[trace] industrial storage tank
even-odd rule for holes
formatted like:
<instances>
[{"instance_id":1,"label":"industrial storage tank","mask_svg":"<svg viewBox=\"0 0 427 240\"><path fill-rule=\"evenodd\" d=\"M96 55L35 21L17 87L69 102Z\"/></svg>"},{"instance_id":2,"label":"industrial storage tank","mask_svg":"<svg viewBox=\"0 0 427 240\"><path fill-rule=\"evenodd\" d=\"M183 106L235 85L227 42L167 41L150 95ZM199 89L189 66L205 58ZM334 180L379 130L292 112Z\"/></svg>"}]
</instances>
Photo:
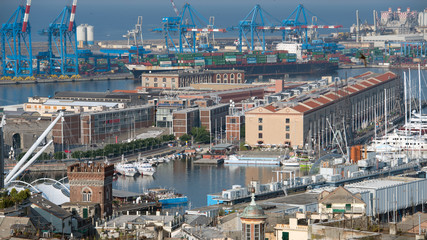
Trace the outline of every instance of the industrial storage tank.
<instances>
[{"instance_id":1,"label":"industrial storage tank","mask_svg":"<svg viewBox=\"0 0 427 240\"><path fill-rule=\"evenodd\" d=\"M418 18L418 23L420 27L427 27L427 9L424 9L424 11L419 13Z\"/></svg>"},{"instance_id":2,"label":"industrial storage tank","mask_svg":"<svg viewBox=\"0 0 427 240\"><path fill-rule=\"evenodd\" d=\"M87 34L87 43L89 46L93 46L94 44L94 27L90 25L88 25L86 26Z\"/></svg>"},{"instance_id":3,"label":"industrial storage tank","mask_svg":"<svg viewBox=\"0 0 427 240\"><path fill-rule=\"evenodd\" d=\"M78 47L81 48L82 48L87 45L87 38L86 25L80 24L82 25L77 26L77 37Z\"/></svg>"}]
</instances>

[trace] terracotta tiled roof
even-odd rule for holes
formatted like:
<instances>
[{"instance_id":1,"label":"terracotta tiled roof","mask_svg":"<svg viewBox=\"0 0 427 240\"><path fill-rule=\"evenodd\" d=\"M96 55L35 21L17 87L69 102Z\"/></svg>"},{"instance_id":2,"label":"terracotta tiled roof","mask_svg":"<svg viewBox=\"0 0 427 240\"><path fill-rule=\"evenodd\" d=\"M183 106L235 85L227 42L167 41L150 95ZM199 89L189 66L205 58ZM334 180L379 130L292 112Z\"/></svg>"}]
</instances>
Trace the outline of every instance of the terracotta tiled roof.
<instances>
[{"instance_id":1,"label":"terracotta tiled roof","mask_svg":"<svg viewBox=\"0 0 427 240\"><path fill-rule=\"evenodd\" d=\"M374 73L370 71L367 72L360 75L358 75L352 78L361 78L365 77L369 75L372 75Z\"/></svg>"},{"instance_id":2,"label":"terracotta tiled roof","mask_svg":"<svg viewBox=\"0 0 427 240\"><path fill-rule=\"evenodd\" d=\"M365 86L368 87L372 86L373 84L368 81L362 81L360 84Z\"/></svg>"},{"instance_id":3,"label":"terracotta tiled roof","mask_svg":"<svg viewBox=\"0 0 427 240\"><path fill-rule=\"evenodd\" d=\"M396 74L395 74L391 72L386 72L388 73L385 73L381 75L375 77L375 79L377 79L381 81L385 81L393 78L396 77Z\"/></svg>"},{"instance_id":4,"label":"terracotta tiled roof","mask_svg":"<svg viewBox=\"0 0 427 240\"><path fill-rule=\"evenodd\" d=\"M292 108L297 111L302 113L307 111L310 110L310 109L306 107L301 105L296 105L298 106L292 107Z\"/></svg>"},{"instance_id":5,"label":"terracotta tiled roof","mask_svg":"<svg viewBox=\"0 0 427 240\"><path fill-rule=\"evenodd\" d=\"M351 86L359 90L362 90L366 88L365 86L358 84L355 84L351 85Z\"/></svg>"},{"instance_id":6,"label":"terracotta tiled roof","mask_svg":"<svg viewBox=\"0 0 427 240\"><path fill-rule=\"evenodd\" d=\"M349 93L345 91L341 90L336 91L334 92L336 93L343 97L349 95Z\"/></svg>"},{"instance_id":7,"label":"terracotta tiled roof","mask_svg":"<svg viewBox=\"0 0 427 240\"><path fill-rule=\"evenodd\" d=\"M274 112L278 111L275 109L277 108L271 105L269 105L265 107L264 108L270 111Z\"/></svg>"},{"instance_id":8,"label":"terracotta tiled roof","mask_svg":"<svg viewBox=\"0 0 427 240\"><path fill-rule=\"evenodd\" d=\"M326 104L332 101L322 96L321 96L315 99L314 100L319 102L323 104Z\"/></svg>"},{"instance_id":9,"label":"terracotta tiled roof","mask_svg":"<svg viewBox=\"0 0 427 240\"><path fill-rule=\"evenodd\" d=\"M329 94L325 94L324 96L332 100L337 100L339 97L332 93L327 93Z\"/></svg>"},{"instance_id":10,"label":"terracotta tiled roof","mask_svg":"<svg viewBox=\"0 0 427 240\"><path fill-rule=\"evenodd\" d=\"M354 93L358 91L358 90L350 86L348 87L346 87L345 90L351 93Z\"/></svg>"},{"instance_id":11,"label":"terracotta tiled roof","mask_svg":"<svg viewBox=\"0 0 427 240\"><path fill-rule=\"evenodd\" d=\"M378 80L373 78L369 78L371 79L365 80L375 85L376 84L380 83L381 81Z\"/></svg>"},{"instance_id":12,"label":"terracotta tiled roof","mask_svg":"<svg viewBox=\"0 0 427 240\"><path fill-rule=\"evenodd\" d=\"M316 103L313 101L309 100L309 101L304 102L304 104L311 107L312 108L316 108L322 105L319 105L321 104Z\"/></svg>"}]
</instances>

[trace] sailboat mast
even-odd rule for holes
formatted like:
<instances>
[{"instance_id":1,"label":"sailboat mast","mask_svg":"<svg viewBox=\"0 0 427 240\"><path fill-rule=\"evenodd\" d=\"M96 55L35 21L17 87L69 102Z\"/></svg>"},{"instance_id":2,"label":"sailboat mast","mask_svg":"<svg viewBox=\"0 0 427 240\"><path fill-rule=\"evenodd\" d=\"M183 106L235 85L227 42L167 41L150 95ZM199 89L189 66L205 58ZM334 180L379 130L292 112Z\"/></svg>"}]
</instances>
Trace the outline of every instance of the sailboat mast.
<instances>
[{"instance_id":1,"label":"sailboat mast","mask_svg":"<svg viewBox=\"0 0 427 240\"><path fill-rule=\"evenodd\" d=\"M387 113L387 89L384 89L384 99L385 105L384 103L385 111L385 134L386 136L388 132L387 129L387 120L388 122Z\"/></svg>"},{"instance_id":2,"label":"sailboat mast","mask_svg":"<svg viewBox=\"0 0 427 240\"><path fill-rule=\"evenodd\" d=\"M407 123L408 125L407 118L407 91L406 89L407 85L406 72L404 72L404 99L405 115L405 135L408 135L407 130Z\"/></svg>"},{"instance_id":3,"label":"sailboat mast","mask_svg":"<svg viewBox=\"0 0 427 240\"><path fill-rule=\"evenodd\" d=\"M422 128L422 106L421 101L422 103L421 99L422 95L421 97L421 77L420 68L420 64L418 64L418 81L419 87L418 85L419 91L419 109L420 119L420 123L419 132L421 138Z\"/></svg>"}]
</instances>

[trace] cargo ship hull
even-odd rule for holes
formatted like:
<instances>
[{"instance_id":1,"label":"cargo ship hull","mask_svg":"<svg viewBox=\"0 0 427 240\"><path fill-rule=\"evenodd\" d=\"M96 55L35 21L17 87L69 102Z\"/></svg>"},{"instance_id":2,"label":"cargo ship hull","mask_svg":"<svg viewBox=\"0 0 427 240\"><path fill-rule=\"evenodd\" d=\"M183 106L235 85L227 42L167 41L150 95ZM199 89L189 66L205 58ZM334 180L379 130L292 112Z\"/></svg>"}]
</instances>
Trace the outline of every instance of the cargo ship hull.
<instances>
[{"instance_id":1,"label":"cargo ship hull","mask_svg":"<svg viewBox=\"0 0 427 240\"><path fill-rule=\"evenodd\" d=\"M281 63L268 63L246 64L236 64L214 65L208 65L202 66L206 69L212 70L233 69L244 70L247 77L269 76L270 77L280 77L286 74L289 75L310 74L321 73L325 73L337 70L338 68L338 63L334 63L325 61L317 61L319 62L296 63L297 62ZM191 67L185 66L178 66L168 67L154 66L134 65L128 64L127 67L133 74L135 78L140 78L141 74L146 73L151 73L159 71L173 71L186 69Z\"/></svg>"}]
</instances>

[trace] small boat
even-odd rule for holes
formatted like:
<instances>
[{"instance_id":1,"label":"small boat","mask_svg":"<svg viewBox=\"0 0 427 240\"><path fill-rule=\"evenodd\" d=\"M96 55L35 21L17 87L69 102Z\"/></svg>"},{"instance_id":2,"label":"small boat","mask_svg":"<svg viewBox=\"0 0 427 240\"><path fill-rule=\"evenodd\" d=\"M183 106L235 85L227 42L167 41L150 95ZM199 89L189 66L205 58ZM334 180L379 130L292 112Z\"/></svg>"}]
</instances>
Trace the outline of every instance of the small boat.
<instances>
[{"instance_id":1,"label":"small boat","mask_svg":"<svg viewBox=\"0 0 427 240\"><path fill-rule=\"evenodd\" d=\"M184 204L188 202L188 200L187 196L177 193L174 190L159 188L155 189L149 189L146 193L149 197L157 199L158 201L164 205Z\"/></svg>"},{"instance_id":2,"label":"small boat","mask_svg":"<svg viewBox=\"0 0 427 240\"><path fill-rule=\"evenodd\" d=\"M126 176L133 177L138 173L138 171L134 166L133 164L124 162L120 162L120 163L115 164L115 170L122 175Z\"/></svg>"},{"instance_id":3,"label":"small boat","mask_svg":"<svg viewBox=\"0 0 427 240\"><path fill-rule=\"evenodd\" d=\"M146 161L137 161L139 162L134 162L134 164L133 164L139 172L141 174L144 176L153 176L156 171L156 169L154 168L150 162Z\"/></svg>"}]
</instances>

